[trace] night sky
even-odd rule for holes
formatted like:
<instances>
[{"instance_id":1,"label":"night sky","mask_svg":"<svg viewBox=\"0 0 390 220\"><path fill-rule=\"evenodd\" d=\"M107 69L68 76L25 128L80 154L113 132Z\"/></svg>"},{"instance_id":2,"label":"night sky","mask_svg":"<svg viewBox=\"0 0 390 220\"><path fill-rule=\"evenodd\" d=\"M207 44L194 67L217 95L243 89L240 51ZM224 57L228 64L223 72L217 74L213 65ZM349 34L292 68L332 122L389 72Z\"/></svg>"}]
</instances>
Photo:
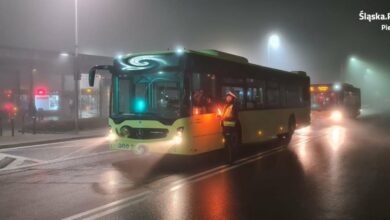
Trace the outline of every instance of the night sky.
<instances>
[{"instance_id":1,"label":"night sky","mask_svg":"<svg viewBox=\"0 0 390 220\"><path fill-rule=\"evenodd\" d=\"M79 0L79 23L80 53L113 56L121 53L162 50L179 46L193 50L213 48L247 57L253 63L267 66L267 39L273 32L281 37L281 45L279 49L270 53L270 66L287 70L303 70L308 72L314 82L338 80L341 68L349 56L354 55L386 69L390 69L388 61L390 54L390 31L380 31L380 24L390 25L390 21L359 21L359 13L362 9L365 13L390 13L390 1L331 1L280 1L211 0L109 0ZM74 0L0 0L0 46L62 51L72 51L74 39Z\"/></svg>"}]
</instances>

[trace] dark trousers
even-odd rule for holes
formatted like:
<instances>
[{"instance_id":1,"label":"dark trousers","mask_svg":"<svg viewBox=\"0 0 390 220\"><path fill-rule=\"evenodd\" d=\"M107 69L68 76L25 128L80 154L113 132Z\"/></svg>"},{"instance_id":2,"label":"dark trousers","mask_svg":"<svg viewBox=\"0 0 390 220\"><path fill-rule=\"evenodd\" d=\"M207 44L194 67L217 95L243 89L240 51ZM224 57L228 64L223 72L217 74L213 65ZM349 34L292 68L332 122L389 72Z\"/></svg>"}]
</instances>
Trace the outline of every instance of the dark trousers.
<instances>
[{"instance_id":1,"label":"dark trousers","mask_svg":"<svg viewBox=\"0 0 390 220\"><path fill-rule=\"evenodd\" d=\"M227 144L231 145L233 148L237 147L238 143L239 134L239 130L237 126L233 127L228 126L224 126L222 127L223 131L223 136L225 140L225 148Z\"/></svg>"}]
</instances>

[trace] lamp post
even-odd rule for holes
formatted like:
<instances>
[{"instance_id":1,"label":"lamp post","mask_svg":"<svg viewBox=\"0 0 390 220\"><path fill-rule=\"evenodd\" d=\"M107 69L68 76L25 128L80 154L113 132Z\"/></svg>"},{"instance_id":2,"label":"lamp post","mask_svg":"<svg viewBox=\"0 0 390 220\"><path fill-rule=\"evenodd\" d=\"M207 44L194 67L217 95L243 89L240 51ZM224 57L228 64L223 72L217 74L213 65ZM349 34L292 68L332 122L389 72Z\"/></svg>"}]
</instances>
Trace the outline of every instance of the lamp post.
<instances>
[{"instance_id":1,"label":"lamp post","mask_svg":"<svg viewBox=\"0 0 390 220\"><path fill-rule=\"evenodd\" d=\"M280 45L280 39L278 35L274 34L273 34L269 37L267 47L267 63L269 67L271 64L271 59L270 57L271 49L278 49Z\"/></svg>"},{"instance_id":2,"label":"lamp post","mask_svg":"<svg viewBox=\"0 0 390 220\"><path fill-rule=\"evenodd\" d=\"M74 86L75 90L74 97L74 121L75 133L77 134L79 131L79 82L80 76L79 72L78 55L79 46L78 43L78 0L74 1L75 20L74 29L75 27L74 33L75 31L74 46L74 59L73 63L74 71Z\"/></svg>"}]
</instances>

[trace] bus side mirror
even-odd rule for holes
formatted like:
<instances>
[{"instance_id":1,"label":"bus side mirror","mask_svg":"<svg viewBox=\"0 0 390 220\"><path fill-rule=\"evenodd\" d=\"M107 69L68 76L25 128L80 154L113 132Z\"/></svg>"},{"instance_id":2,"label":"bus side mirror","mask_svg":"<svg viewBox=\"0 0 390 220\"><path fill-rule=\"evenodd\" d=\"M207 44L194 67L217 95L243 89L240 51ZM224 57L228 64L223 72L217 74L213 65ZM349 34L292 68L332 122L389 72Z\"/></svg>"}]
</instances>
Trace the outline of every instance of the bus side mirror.
<instances>
[{"instance_id":1,"label":"bus side mirror","mask_svg":"<svg viewBox=\"0 0 390 220\"><path fill-rule=\"evenodd\" d=\"M109 71L112 75L114 73L113 68L113 66L109 65L99 65L92 67L89 71L89 86L92 87L94 86L95 77L97 69L98 70L105 70Z\"/></svg>"}]
</instances>

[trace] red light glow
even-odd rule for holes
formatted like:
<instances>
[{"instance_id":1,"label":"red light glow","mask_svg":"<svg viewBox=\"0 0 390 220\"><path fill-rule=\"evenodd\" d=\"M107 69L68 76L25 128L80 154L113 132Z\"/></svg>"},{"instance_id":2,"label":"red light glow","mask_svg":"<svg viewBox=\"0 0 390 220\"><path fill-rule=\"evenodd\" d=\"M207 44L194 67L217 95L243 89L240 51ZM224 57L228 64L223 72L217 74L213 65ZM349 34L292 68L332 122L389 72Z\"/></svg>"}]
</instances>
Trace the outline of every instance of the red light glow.
<instances>
[{"instance_id":1,"label":"red light glow","mask_svg":"<svg viewBox=\"0 0 390 220\"><path fill-rule=\"evenodd\" d=\"M47 90L44 88L37 88L35 92L35 95L43 96L47 94Z\"/></svg>"},{"instance_id":2,"label":"red light glow","mask_svg":"<svg viewBox=\"0 0 390 220\"><path fill-rule=\"evenodd\" d=\"M9 112L13 109L14 109L14 105L11 103L5 103L4 106L4 111L5 109L8 113Z\"/></svg>"},{"instance_id":3,"label":"red light glow","mask_svg":"<svg viewBox=\"0 0 390 220\"><path fill-rule=\"evenodd\" d=\"M222 112L220 108L218 108L217 111L219 116L222 116Z\"/></svg>"}]
</instances>

